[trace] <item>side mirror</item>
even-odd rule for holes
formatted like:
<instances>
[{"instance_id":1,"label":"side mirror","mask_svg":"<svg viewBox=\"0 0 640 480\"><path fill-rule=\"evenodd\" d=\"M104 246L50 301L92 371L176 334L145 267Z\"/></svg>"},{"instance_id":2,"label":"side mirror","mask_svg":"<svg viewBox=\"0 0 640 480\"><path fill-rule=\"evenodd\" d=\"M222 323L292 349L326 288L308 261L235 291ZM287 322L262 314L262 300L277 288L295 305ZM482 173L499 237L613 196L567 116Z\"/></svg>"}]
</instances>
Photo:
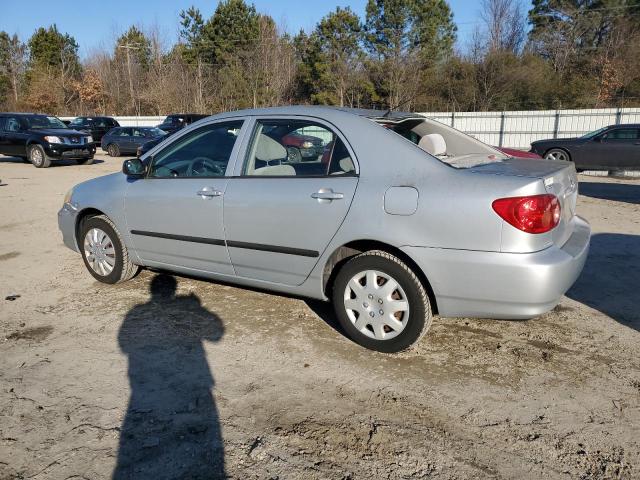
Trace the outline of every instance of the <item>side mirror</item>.
<instances>
[{"instance_id":1,"label":"side mirror","mask_svg":"<svg viewBox=\"0 0 640 480\"><path fill-rule=\"evenodd\" d=\"M137 177L139 178L144 176L145 172L145 166L143 162L137 158L132 159L124 160L122 169L123 173L129 177Z\"/></svg>"}]
</instances>

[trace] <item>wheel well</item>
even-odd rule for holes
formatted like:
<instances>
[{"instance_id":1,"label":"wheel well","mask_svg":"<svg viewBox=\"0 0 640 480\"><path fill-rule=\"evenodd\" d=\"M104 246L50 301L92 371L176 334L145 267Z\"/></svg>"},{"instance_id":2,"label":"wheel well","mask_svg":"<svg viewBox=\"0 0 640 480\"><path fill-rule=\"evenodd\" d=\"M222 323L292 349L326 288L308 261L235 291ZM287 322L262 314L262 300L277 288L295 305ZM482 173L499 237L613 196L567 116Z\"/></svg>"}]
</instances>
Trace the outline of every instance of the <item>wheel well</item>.
<instances>
[{"instance_id":1,"label":"wheel well","mask_svg":"<svg viewBox=\"0 0 640 480\"><path fill-rule=\"evenodd\" d=\"M99 210L92 208L88 208L83 210L77 215L76 219L75 232L75 236L77 244L80 245L80 241L79 234L80 236L80 231L84 222L88 219L95 216L104 215L104 213Z\"/></svg>"},{"instance_id":2,"label":"wheel well","mask_svg":"<svg viewBox=\"0 0 640 480\"><path fill-rule=\"evenodd\" d=\"M418 277L427 291L434 315L438 313L436 299L431 286L425 274L422 270L408 255L398 248L382 242L369 240L360 240L351 242L340 247L334 251L326 262L323 272L323 289L327 297L331 298L331 291L338 272L343 265L351 258L366 251L377 250L384 251L397 257L409 266Z\"/></svg>"}]
</instances>

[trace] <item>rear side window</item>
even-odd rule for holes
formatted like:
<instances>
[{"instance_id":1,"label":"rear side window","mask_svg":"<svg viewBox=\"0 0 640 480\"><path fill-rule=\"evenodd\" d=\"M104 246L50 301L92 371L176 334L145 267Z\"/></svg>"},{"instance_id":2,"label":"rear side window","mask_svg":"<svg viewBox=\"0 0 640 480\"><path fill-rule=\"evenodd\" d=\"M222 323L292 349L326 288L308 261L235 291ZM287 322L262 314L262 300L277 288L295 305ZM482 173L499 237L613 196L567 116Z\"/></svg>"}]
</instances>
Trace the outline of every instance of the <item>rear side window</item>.
<instances>
[{"instance_id":1,"label":"rear side window","mask_svg":"<svg viewBox=\"0 0 640 480\"><path fill-rule=\"evenodd\" d=\"M21 130L21 125L19 119L16 117L7 117L5 121L5 128L4 126L5 131L10 132L17 132Z\"/></svg>"},{"instance_id":2,"label":"rear side window","mask_svg":"<svg viewBox=\"0 0 640 480\"><path fill-rule=\"evenodd\" d=\"M260 120L256 123L243 171L244 176L254 176L280 177L284 176L311 177L331 175L355 175L355 166L350 154L340 137L327 126L311 121L303 120Z\"/></svg>"}]
</instances>

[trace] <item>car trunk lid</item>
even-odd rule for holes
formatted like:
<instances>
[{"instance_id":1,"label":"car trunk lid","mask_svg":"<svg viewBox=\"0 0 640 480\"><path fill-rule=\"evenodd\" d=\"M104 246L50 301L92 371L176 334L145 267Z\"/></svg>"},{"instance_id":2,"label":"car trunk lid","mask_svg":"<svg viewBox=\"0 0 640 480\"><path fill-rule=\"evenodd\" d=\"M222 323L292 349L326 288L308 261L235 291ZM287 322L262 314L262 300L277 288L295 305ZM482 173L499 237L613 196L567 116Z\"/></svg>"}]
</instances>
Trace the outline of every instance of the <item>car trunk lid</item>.
<instances>
[{"instance_id":1,"label":"car trunk lid","mask_svg":"<svg viewBox=\"0 0 640 480\"><path fill-rule=\"evenodd\" d=\"M549 160L523 159L512 158L507 160L474 167L468 170L474 173L522 177L528 179L539 179L543 183L546 193L554 194L558 198L561 208L561 217L558 226L551 231L551 240L554 245L561 246L567 241L573 232L578 192L578 181L576 171L572 163Z\"/></svg>"}]
</instances>

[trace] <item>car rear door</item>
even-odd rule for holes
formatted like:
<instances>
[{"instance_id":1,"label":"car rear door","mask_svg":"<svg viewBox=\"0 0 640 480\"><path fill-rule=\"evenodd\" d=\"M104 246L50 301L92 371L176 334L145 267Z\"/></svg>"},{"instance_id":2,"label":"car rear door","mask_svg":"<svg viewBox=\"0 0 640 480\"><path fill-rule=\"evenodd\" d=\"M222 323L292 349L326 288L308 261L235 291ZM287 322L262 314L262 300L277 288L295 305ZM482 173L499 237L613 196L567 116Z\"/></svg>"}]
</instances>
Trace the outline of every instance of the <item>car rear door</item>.
<instances>
[{"instance_id":1,"label":"car rear door","mask_svg":"<svg viewBox=\"0 0 640 480\"><path fill-rule=\"evenodd\" d=\"M125 127L120 129L120 133L116 139L117 144L118 143L121 153L128 154L135 151L137 147L134 143L133 136L133 127Z\"/></svg>"},{"instance_id":2,"label":"car rear door","mask_svg":"<svg viewBox=\"0 0 640 480\"><path fill-rule=\"evenodd\" d=\"M27 131L27 126L26 122L18 116L13 116L9 115L5 117L3 136L3 153L6 155L23 156L27 156L26 145L29 135Z\"/></svg>"},{"instance_id":3,"label":"car rear door","mask_svg":"<svg viewBox=\"0 0 640 480\"><path fill-rule=\"evenodd\" d=\"M245 142L245 162L238 162L234 177L230 179L224 197L224 220L229 252L236 276L290 285L298 285L304 282L342 223L350 207L359 180L353 154L345 141L332 126L319 119L259 118L254 121ZM307 135L320 139L326 148L315 157L296 163L289 162L284 136L293 131L302 131Z\"/></svg>"},{"instance_id":4,"label":"car rear door","mask_svg":"<svg viewBox=\"0 0 640 480\"><path fill-rule=\"evenodd\" d=\"M226 175L233 167L243 130L244 119L234 119L205 125L180 136L154 155L145 178L131 180L128 186L125 199L126 222L136 252L146 265L161 267L177 266L194 271L233 275L233 271L226 246L223 221L223 197L228 181Z\"/></svg>"}]
</instances>

